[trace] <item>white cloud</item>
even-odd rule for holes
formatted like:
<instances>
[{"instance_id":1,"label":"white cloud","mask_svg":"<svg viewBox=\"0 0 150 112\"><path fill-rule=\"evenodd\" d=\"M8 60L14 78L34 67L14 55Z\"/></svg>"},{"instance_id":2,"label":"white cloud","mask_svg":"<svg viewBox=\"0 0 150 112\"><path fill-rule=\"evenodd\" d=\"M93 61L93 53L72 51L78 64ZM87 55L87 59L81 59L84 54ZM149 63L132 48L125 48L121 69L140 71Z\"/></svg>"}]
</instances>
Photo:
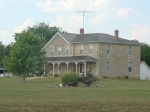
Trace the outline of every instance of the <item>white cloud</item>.
<instances>
[{"instance_id":1,"label":"white cloud","mask_svg":"<svg viewBox=\"0 0 150 112\"><path fill-rule=\"evenodd\" d=\"M133 23L132 26L132 39L137 39L141 42L145 42L149 44L150 44L150 25L142 25L144 26L137 24Z\"/></svg>"},{"instance_id":2,"label":"white cloud","mask_svg":"<svg viewBox=\"0 0 150 112\"><path fill-rule=\"evenodd\" d=\"M38 2L36 5L37 7L42 9L44 13L45 11L45 13L52 12L60 12L64 11L66 12L70 11L85 10L92 10L97 11L101 9L104 9L109 8L110 4L111 6L112 1L108 0L62 0L58 1L52 0L47 0L44 2Z\"/></svg>"},{"instance_id":3,"label":"white cloud","mask_svg":"<svg viewBox=\"0 0 150 112\"><path fill-rule=\"evenodd\" d=\"M16 33L20 33L21 32L29 26L31 25L31 19L26 19L22 24L14 27L14 32Z\"/></svg>"},{"instance_id":4,"label":"white cloud","mask_svg":"<svg viewBox=\"0 0 150 112\"><path fill-rule=\"evenodd\" d=\"M124 19L126 19L132 16L140 16L142 14L138 11L133 10L135 9L129 8L120 8L122 9L118 9L116 12L116 14L119 18Z\"/></svg>"},{"instance_id":5,"label":"white cloud","mask_svg":"<svg viewBox=\"0 0 150 112\"><path fill-rule=\"evenodd\" d=\"M2 41L2 43L6 45L12 42L14 42L14 39L9 37L12 37L12 35L10 35L8 31L4 30L0 30L0 41Z\"/></svg>"},{"instance_id":6,"label":"white cloud","mask_svg":"<svg viewBox=\"0 0 150 112\"><path fill-rule=\"evenodd\" d=\"M119 18L126 19L128 18L130 14L134 12L132 8L123 8L118 10L117 10L116 14Z\"/></svg>"},{"instance_id":7,"label":"white cloud","mask_svg":"<svg viewBox=\"0 0 150 112\"><path fill-rule=\"evenodd\" d=\"M4 7L6 5L4 3L0 3L0 8Z\"/></svg>"},{"instance_id":8,"label":"white cloud","mask_svg":"<svg viewBox=\"0 0 150 112\"><path fill-rule=\"evenodd\" d=\"M96 17L93 18L91 22L91 24L95 24L102 23L106 18L107 14L105 13L100 13L102 14L97 14Z\"/></svg>"}]
</instances>

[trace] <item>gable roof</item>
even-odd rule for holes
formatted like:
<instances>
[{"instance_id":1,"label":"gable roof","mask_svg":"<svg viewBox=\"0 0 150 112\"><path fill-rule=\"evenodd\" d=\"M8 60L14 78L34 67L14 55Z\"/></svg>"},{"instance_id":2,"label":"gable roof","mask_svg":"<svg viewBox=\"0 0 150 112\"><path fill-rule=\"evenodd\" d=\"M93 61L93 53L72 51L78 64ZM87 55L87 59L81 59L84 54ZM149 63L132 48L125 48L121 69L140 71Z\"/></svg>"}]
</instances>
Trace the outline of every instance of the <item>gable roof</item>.
<instances>
[{"instance_id":1,"label":"gable roof","mask_svg":"<svg viewBox=\"0 0 150 112\"><path fill-rule=\"evenodd\" d=\"M98 33L93 33L89 34L78 34L74 40L73 39L73 43L79 43L83 42L81 43L88 42L99 42L112 43L116 43L131 44L139 44L139 42L138 41L123 39L124 38L119 38L116 40L115 41L114 36L108 34Z\"/></svg>"},{"instance_id":2,"label":"gable roof","mask_svg":"<svg viewBox=\"0 0 150 112\"><path fill-rule=\"evenodd\" d=\"M146 63L145 61L141 61L140 65L143 63L150 71L150 68Z\"/></svg>"},{"instance_id":3,"label":"gable roof","mask_svg":"<svg viewBox=\"0 0 150 112\"><path fill-rule=\"evenodd\" d=\"M72 42L74 39L74 37L75 39L78 34L70 33L66 33L58 32L62 37L70 43L72 43Z\"/></svg>"},{"instance_id":4,"label":"gable roof","mask_svg":"<svg viewBox=\"0 0 150 112\"><path fill-rule=\"evenodd\" d=\"M83 34L68 33L64 32L63 32L57 32L52 38L43 48L43 49L46 48L47 45L58 35L64 39L67 43L80 43L93 42L97 42L112 43L116 43L125 44L129 44L140 45L140 43L138 41L134 40L129 40L121 38L120 37L116 40L115 41L114 36L108 34L100 33Z\"/></svg>"}]
</instances>

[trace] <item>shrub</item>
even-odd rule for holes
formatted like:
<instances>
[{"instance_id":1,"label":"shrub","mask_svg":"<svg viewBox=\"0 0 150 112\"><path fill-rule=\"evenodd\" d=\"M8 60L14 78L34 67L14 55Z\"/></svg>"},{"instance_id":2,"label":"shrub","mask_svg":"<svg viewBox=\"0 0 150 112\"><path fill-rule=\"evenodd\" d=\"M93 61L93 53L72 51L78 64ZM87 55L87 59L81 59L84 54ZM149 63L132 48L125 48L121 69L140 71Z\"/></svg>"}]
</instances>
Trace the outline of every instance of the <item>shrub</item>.
<instances>
[{"instance_id":1,"label":"shrub","mask_svg":"<svg viewBox=\"0 0 150 112\"><path fill-rule=\"evenodd\" d=\"M92 73L90 72L89 71L86 75L86 76L91 78L92 77L93 77Z\"/></svg>"},{"instance_id":2,"label":"shrub","mask_svg":"<svg viewBox=\"0 0 150 112\"><path fill-rule=\"evenodd\" d=\"M67 85L71 83L77 82L77 80L79 77L79 75L73 72L67 72L69 73L65 73L61 75L61 80L62 84Z\"/></svg>"},{"instance_id":3,"label":"shrub","mask_svg":"<svg viewBox=\"0 0 150 112\"><path fill-rule=\"evenodd\" d=\"M129 79L129 75L128 77L126 74L125 79Z\"/></svg>"},{"instance_id":4,"label":"shrub","mask_svg":"<svg viewBox=\"0 0 150 112\"><path fill-rule=\"evenodd\" d=\"M59 74L55 74L54 77L59 77Z\"/></svg>"}]
</instances>

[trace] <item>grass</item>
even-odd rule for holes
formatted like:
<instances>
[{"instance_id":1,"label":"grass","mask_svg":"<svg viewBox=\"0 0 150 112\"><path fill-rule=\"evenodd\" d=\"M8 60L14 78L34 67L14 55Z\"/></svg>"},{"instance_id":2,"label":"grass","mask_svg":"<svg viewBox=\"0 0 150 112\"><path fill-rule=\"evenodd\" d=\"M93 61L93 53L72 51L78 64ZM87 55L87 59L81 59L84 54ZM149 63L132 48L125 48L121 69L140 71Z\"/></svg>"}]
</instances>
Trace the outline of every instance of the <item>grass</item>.
<instances>
[{"instance_id":1,"label":"grass","mask_svg":"<svg viewBox=\"0 0 150 112\"><path fill-rule=\"evenodd\" d=\"M65 87L61 88L57 87L51 87L48 85L54 85L54 86L59 83L60 83L60 79L55 77L56 78L49 77L47 78L41 79L27 80L26 83L22 83L22 78L0 78L0 112L61 112L116 112L149 112L150 108L150 81L144 81L129 79L103 79L99 81L99 83L100 87Z\"/></svg>"}]
</instances>

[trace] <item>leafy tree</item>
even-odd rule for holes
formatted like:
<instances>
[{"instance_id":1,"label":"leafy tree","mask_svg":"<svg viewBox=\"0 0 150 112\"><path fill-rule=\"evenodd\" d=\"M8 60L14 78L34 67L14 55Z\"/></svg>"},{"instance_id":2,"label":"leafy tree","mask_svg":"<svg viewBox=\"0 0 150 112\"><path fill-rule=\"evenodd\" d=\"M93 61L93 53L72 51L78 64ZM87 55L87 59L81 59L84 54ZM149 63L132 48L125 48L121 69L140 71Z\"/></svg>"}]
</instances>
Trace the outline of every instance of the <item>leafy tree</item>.
<instances>
[{"instance_id":1,"label":"leafy tree","mask_svg":"<svg viewBox=\"0 0 150 112\"><path fill-rule=\"evenodd\" d=\"M142 43L141 46L141 60L144 61L150 66L150 46L148 44Z\"/></svg>"},{"instance_id":2,"label":"leafy tree","mask_svg":"<svg viewBox=\"0 0 150 112\"><path fill-rule=\"evenodd\" d=\"M37 23L34 25L32 26L34 27L29 27L25 30L28 31L30 31L37 35L45 40L46 44L58 31L62 31L63 30L59 27L54 26L50 26L50 25L43 22L41 23ZM14 35L16 42L18 39L19 36L20 38L21 33L15 33L15 35Z\"/></svg>"},{"instance_id":3,"label":"leafy tree","mask_svg":"<svg viewBox=\"0 0 150 112\"><path fill-rule=\"evenodd\" d=\"M42 48L44 44L44 40L42 39L38 36L29 31L22 31L24 32L20 33L17 39L16 43L14 43L12 47L10 52L10 56L6 58L6 66L8 70L9 71L17 75L19 75L23 76L23 82L25 82L25 78L27 74L28 75L35 73L37 71L43 70L43 68L45 61L45 53L40 49Z\"/></svg>"}]
</instances>

